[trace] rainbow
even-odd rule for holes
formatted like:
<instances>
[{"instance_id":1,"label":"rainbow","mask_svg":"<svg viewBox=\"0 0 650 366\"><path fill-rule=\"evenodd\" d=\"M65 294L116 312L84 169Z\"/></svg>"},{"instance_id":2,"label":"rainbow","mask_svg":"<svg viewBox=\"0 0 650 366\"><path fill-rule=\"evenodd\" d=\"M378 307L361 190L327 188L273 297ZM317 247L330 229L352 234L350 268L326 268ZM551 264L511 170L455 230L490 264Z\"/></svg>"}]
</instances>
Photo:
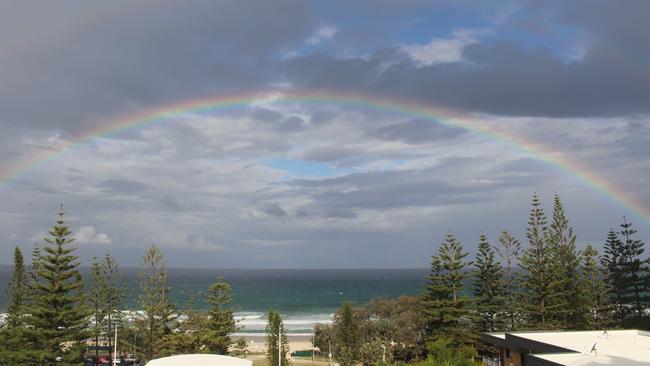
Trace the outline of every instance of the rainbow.
<instances>
[{"instance_id":1,"label":"rainbow","mask_svg":"<svg viewBox=\"0 0 650 366\"><path fill-rule=\"evenodd\" d=\"M249 106L253 103L265 100L276 103L334 104L344 106L351 106L393 112L433 121L450 126L458 127L514 147L520 151L555 167L566 175L573 177L585 185L602 194L618 205L633 213L650 225L650 208L646 207L632 195L583 166L546 146L482 121L474 115L438 106L364 94L325 90L293 90L285 91L269 90L210 96L167 104L151 109L109 120L81 133L74 135L63 144L51 150L42 151L11 162L0 170L0 185L66 152L89 143L98 138L109 136L192 113L211 112Z\"/></svg>"}]
</instances>

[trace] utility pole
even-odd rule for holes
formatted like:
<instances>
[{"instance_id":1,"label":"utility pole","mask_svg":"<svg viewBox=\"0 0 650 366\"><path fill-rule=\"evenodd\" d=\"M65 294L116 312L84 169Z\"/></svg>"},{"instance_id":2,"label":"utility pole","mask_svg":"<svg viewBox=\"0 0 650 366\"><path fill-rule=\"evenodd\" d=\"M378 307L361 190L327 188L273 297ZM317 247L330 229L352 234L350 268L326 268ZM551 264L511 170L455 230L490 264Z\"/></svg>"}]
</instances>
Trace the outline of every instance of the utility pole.
<instances>
[{"instance_id":1,"label":"utility pole","mask_svg":"<svg viewBox=\"0 0 650 366\"><path fill-rule=\"evenodd\" d=\"M283 366L281 365L282 357L282 342L281 327L281 323L279 323L278 326L278 342L277 340L278 348L278 366Z\"/></svg>"},{"instance_id":2,"label":"utility pole","mask_svg":"<svg viewBox=\"0 0 650 366\"><path fill-rule=\"evenodd\" d=\"M331 345L331 341L328 341L328 351L329 361L328 365L331 365L332 360Z\"/></svg>"},{"instance_id":3,"label":"utility pole","mask_svg":"<svg viewBox=\"0 0 650 366\"><path fill-rule=\"evenodd\" d=\"M114 346L114 350L112 362L113 362L113 366L117 366L117 358L116 360L117 354L117 333L118 329L117 325L115 325L115 329Z\"/></svg>"},{"instance_id":4,"label":"utility pole","mask_svg":"<svg viewBox=\"0 0 650 366\"><path fill-rule=\"evenodd\" d=\"M314 361L315 343L315 330L316 329L312 328L312 339L311 360L312 361L311 364L312 366L314 365Z\"/></svg>"}]
</instances>

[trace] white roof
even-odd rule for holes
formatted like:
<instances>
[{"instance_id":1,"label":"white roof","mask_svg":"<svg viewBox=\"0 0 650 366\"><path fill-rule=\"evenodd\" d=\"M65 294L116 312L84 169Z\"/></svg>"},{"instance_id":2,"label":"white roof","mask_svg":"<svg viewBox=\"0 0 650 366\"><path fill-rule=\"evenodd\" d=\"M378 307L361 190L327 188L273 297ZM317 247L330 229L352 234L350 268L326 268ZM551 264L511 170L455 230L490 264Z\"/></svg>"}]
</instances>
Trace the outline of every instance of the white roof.
<instances>
[{"instance_id":1,"label":"white roof","mask_svg":"<svg viewBox=\"0 0 650 366\"><path fill-rule=\"evenodd\" d=\"M188 354L184 355L178 355L155 359L147 363L147 366L252 366L252 361L234 357L220 355L204 354Z\"/></svg>"},{"instance_id":2,"label":"white roof","mask_svg":"<svg viewBox=\"0 0 650 366\"><path fill-rule=\"evenodd\" d=\"M610 366L627 365L650 365L650 332L635 330L610 330L606 332L600 331L541 332L521 333L516 332L510 333L515 336L572 350L578 353L533 354L537 358L547 360L561 365L572 366L601 366L606 365Z\"/></svg>"}]
</instances>

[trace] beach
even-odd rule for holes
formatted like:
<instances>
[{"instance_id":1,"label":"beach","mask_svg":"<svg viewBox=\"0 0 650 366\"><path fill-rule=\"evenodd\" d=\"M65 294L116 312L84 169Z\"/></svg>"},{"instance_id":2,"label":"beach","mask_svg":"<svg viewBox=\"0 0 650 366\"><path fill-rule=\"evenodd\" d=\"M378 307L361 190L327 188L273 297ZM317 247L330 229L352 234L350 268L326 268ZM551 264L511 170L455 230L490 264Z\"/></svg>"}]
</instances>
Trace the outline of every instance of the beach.
<instances>
[{"instance_id":1,"label":"beach","mask_svg":"<svg viewBox=\"0 0 650 366\"><path fill-rule=\"evenodd\" d=\"M247 335L245 334L238 334L231 337L233 341L243 338L247 341L247 348L250 353L266 353L265 343L266 341L266 336L262 334ZM290 352L306 350L311 350L312 345L311 336L302 334L296 335L288 334Z\"/></svg>"}]
</instances>

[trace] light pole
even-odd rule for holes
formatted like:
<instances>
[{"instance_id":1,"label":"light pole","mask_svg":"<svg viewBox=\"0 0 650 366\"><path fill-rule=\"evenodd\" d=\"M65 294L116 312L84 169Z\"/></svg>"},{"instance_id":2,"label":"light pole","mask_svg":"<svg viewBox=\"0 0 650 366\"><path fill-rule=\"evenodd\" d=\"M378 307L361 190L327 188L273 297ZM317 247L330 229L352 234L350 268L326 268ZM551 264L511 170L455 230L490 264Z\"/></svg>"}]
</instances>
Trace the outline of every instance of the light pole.
<instances>
[{"instance_id":1,"label":"light pole","mask_svg":"<svg viewBox=\"0 0 650 366\"><path fill-rule=\"evenodd\" d=\"M315 328L312 328L312 343L311 362L312 360L311 364L312 366L314 365L314 361L315 343Z\"/></svg>"},{"instance_id":2,"label":"light pole","mask_svg":"<svg viewBox=\"0 0 650 366\"><path fill-rule=\"evenodd\" d=\"M329 361L328 365L331 365L332 360L331 345L331 341L328 341L328 353Z\"/></svg>"},{"instance_id":3,"label":"light pole","mask_svg":"<svg viewBox=\"0 0 650 366\"><path fill-rule=\"evenodd\" d=\"M115 330L114 345L114 349L113 358L112 360L113 366L116 366L117 364L117 342L118 340L117 335L118 327L116 323L115 325Z\"/></svg>"}]
</instances>

